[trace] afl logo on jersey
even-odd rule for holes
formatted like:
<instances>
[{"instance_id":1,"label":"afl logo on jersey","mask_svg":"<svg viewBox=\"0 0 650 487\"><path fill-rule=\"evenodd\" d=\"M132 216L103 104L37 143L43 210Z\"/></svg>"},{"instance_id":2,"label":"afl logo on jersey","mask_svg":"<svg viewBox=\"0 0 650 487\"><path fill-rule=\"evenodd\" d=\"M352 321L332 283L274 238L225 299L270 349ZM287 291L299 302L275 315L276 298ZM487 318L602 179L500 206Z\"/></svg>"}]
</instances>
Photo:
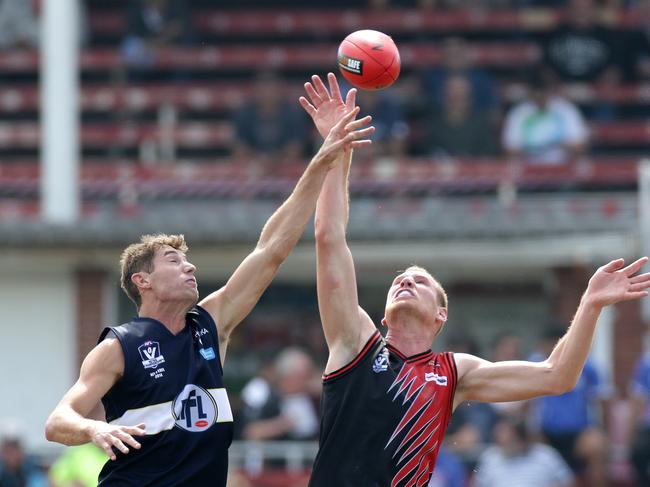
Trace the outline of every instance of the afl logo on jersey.
<instances>
[{"instance_id":1,"label":"afl logo on jersey","mask_svg":"<svg viewBox=\"0 0 650 487\"><path fill-rule=\"evenodd\" d=\"M172 413L175 420L175 425L187 431L196 432L200 432L205 431L215 423L218 415L217 405L211 394L203 388L192 384L187 384L182 391L175 399L172 405Z\"/></svg>"}]
</instances>

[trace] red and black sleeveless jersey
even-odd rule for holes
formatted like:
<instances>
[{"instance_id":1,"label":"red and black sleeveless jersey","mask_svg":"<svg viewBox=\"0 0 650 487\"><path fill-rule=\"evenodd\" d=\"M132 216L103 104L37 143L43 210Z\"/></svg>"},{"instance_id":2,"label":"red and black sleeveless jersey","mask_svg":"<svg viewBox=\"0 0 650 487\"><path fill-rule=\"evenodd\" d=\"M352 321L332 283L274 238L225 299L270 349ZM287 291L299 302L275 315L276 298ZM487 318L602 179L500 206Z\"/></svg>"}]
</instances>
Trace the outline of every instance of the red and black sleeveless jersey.
<instances>
[{"instance_id":1,"label":"red and black sleeveless jersey","mask_svg":"<svg viewBox=\"0 0 650 487\"><path fill-rule=\"evenodd\" d=\"M356 358L346 366L323 377L322 415L319 447L309 487L419 487L427 485L434 469L437 455L452 414L457 375L453 354L448 352L435 354L430 351L407 357L385 342L377 330Z\"/></svg>"}]
</instances>

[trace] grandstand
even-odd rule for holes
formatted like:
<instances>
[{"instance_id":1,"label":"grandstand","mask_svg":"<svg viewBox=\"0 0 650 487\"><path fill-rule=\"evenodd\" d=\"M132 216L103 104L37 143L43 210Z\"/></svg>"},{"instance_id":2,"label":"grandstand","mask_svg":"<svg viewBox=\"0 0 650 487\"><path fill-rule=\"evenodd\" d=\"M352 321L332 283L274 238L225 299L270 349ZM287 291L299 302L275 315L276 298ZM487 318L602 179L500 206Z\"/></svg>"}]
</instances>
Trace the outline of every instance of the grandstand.
<instances>
[{"instance_id":1,"label":"grandstand","mask_svg":"<svg viewBox=\"0 0 650 487\"><path fill-rule=\"evenodd\" d=\"M128 33L129 0L86 0L84 21L88 35L80 50L79 217L72 225L44 220L41 203L40 56L36 49L19 47L0 50L0 222L3 272L0 299L6 317L0 325L0 398L0 418L19 418L29 448L48 461L60 453L43 439L42 424L62 393L75 380L80 360L94 344L102 326L129 319L134 310L119 289L117 259L121 248L144 232L186 233L203 293L221 284L253 246L264 221L293 187L317 138L309 132L302 157L272 159L260 154L233 159L238 134L234 114L255 95L254 75L271 70L282 77L285 102L295 105L310 74L336 70L336 45L350 31L368 27L390 33L400 49L403 72L389 93L403 106L411 145L402 153L359 159L352 168L349 237L358 268L360 301L376 319L381 318L386 290L395 272L414 262L427 268L443 282L450 296L450 320L436 348L443 348L451 337L466 334L475 338L483 355L489 356L492 339L502 331L516 331L529 349L550 320L569 320L592 269L615 257L635 258L644 249L639 223L638 166L650 153L650 79L625 73L617 83L562 83L557 90L584 113L591 140L587 152L556 166L534 165L509 158L503 150L487 157L439 156L416 149L428 113L413 109L425 96L418 83L426 72L441 66L444 40L456 36L465 39L470 60L493 79L498 101L492 136L498 139L506 112L523 98L522 75L545 59L544 42L568 20L566 8L519 7L538 2L501 2L501 8L460 7L443 9L418 7L416 2L392 2L380 9L365 1L272 2L187 0L192 37L187 43L162 48L145 73L126 66L123 43ZM239 329L229 352L226 374L234 397L267 357L288 345L301 345L322 357L316 300L313 230L311 226L256 310ZM609 371L624 413L628 382L642 349L646 325L637 302L603 315L594 347L594 360ZM286 472L250 475L255 485L286 485L286 474L303 478L313 455L313 443L294 443L291 451L271 443L259 453L291 466ZM602 23L623 40L650 21L642 15L644 2L622 2L633 6L598 10ZM632 485L629 464L613 455L609 475L619 486ZM237 467L246 467L246 445L237 442L232 453ZM599 116L603 103L614 116Z\"/></svg>"}]
</instances>

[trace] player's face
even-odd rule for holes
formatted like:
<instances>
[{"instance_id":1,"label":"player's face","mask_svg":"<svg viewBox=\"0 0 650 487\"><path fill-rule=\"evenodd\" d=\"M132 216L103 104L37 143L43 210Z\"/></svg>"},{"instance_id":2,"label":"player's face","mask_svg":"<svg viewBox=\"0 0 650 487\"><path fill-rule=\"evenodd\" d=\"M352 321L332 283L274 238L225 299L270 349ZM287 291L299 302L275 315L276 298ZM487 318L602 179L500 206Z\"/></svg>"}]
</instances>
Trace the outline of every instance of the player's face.
<instances>
[{"instance_id":1,"label":"player's face","mask_svg":"<svg viewBox=\"0 0 650 487\"><path fill-rule=\"evenodd\" d=\"M170 246L163 246L155 252L153 263L153 270L149 275L151 287L158 299L169 301L179 301L184 302L189 301L196 302L198 299L198 290L196 276L195 278L196 267L187 260L186 255Z\"/></svg>"},{"instance_id":2,"label":"player's face","mask_svg":"<svg viewBox=\"0 0 650 487\"><path fill-rule=\"evenodd\" d=\"M437 290L430 276L421 272L413 270L405 272L397 276L393 281L388 293L386 305L386 317L395 312L405 309L410 309L417 312L422 313L422 317L436 316L438 307L437 296Z\"/></svg>"}]
</instances>

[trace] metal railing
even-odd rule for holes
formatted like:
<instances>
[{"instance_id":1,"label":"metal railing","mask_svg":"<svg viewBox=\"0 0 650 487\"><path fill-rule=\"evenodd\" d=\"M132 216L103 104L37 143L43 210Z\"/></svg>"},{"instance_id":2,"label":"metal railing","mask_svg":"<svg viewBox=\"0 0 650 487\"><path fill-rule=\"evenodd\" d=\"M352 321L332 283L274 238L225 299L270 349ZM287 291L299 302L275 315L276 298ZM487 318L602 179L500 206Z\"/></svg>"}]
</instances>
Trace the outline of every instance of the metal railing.
<instances>
[{"instance_id":1,"label":"metal railing","mask_svg":"<svg viewBox=\"0 0 650 487\"><path fill-rule=\"evenodd\" d=\"M260 474L267 463L277 464L291 473L300 472L312 467L318 448L318 442L312 441L234 441L229 450L230 469L241 470L251 475Z\"/></svg>"}]
</instances>

